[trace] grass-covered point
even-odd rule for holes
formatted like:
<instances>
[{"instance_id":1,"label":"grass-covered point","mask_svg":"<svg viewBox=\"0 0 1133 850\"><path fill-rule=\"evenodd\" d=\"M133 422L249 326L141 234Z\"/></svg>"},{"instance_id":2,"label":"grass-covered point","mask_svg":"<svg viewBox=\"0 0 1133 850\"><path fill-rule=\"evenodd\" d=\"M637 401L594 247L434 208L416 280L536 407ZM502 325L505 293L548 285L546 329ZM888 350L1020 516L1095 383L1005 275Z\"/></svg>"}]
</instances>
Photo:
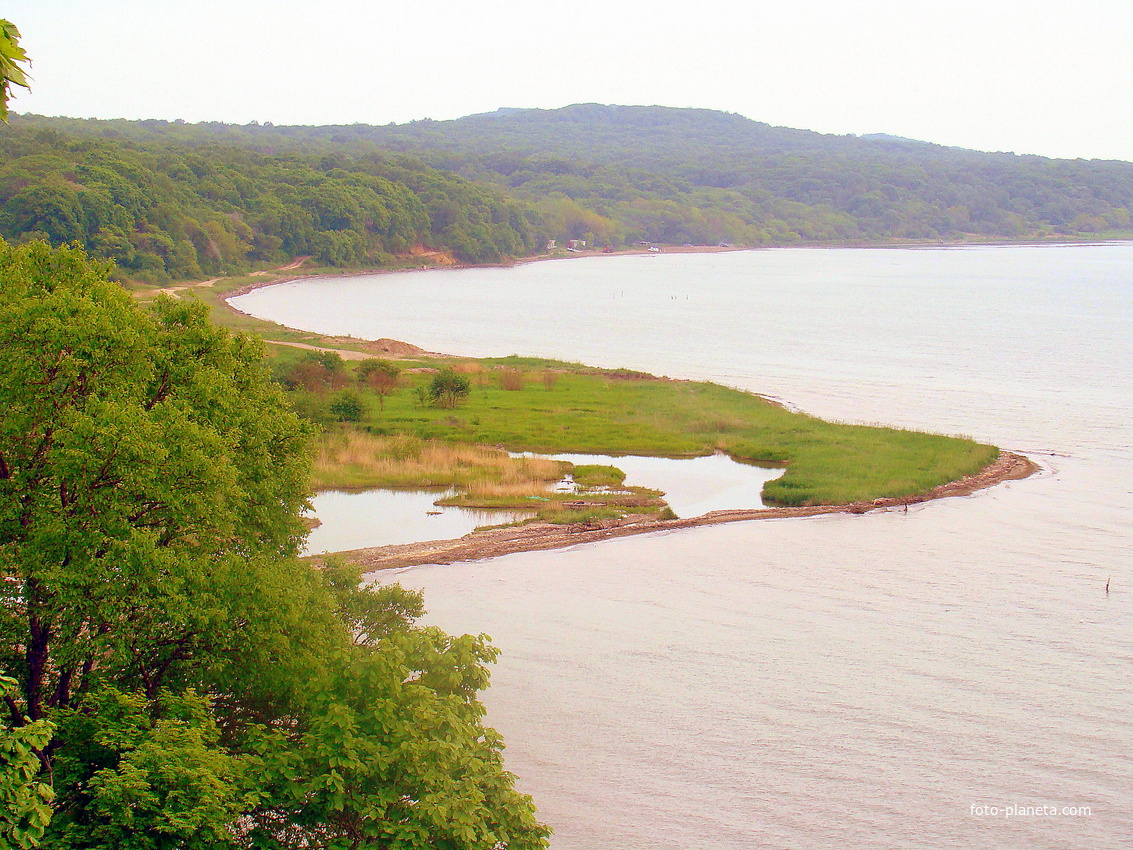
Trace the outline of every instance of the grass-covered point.
<instances>
[{"instance_id":1,"label":"grass-covered point","mask_svg":"<svg viewBox=\"0 0 1133 850\"><path fill-rule=\"evenodd\" d=\"M358 393L365 409L354 427L376 436L410 436L425 441L493 446L513 451L598 453L680 457L724 451L740 462L787 466L784 476L765 485L764 501L781 505L831 504L914 495L980 470L998 456L998 449L967 439L889 428L831 423L785 409L756 395L704 382L675 381L627 371L596 370L560 362L514 357L457 363L403 363L399 390L381 398L354 379L351 365L343 363L328 365L323 388L291 382L294 405L306 415L331 424L330 406L338 393ZM472 390L457 408L443 408L429 402L428 386L449 367L467 377ZM347 464L325 463L318 479L323 486L359 483L360 470ZM275 370L279 376L301 373L313 355L292 350L276 352ZM326 436L323 445L343 437ZM456 477L444 483L462 486Z\"/></svg>"}]
</instances>

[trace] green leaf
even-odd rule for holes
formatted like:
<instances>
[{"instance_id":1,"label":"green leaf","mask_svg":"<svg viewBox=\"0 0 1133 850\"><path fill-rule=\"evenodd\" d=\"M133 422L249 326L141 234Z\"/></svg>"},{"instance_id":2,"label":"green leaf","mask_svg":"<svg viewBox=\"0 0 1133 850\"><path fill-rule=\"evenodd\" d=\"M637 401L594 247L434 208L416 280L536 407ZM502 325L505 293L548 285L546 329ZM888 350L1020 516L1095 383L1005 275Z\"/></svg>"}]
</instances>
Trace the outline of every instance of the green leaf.
<instances>
[{"instance_id":1,"label":"green leaf","mask_svg":"<svg viewBox=\"0 0 1133 850\"><path fill-rule=\"evenodd\" d=\"M0 120L7 121L8 111L7 103L11 96L11 85L17 85L25 88L29 87L25 72L20 66L29 62L28 58L24 50L19 44L20 34L17 28L9 21L0 18Z\"/></svg>"}]
</instances>

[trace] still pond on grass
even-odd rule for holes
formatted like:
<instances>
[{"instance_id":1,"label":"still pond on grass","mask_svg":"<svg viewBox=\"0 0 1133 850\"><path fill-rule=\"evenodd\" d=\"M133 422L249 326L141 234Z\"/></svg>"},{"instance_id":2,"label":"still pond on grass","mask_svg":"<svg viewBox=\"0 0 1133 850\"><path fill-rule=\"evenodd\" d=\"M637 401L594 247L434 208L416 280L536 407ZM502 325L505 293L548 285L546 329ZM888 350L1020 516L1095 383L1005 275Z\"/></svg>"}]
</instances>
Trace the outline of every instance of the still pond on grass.
<instances>
[{"instance_id":1,"label":"still pond on grass","mask_svg":"<svg viewBox=\"0 0 1133 850\"><path fill-rule=\"evenodd\" d=\"M979 493L894 512L740 523L400 572L397 580L425 590L429 621L453 632L488 633L502 652L485 699L490 722L505 735L507 764L556 831L553 850L747 850L751 848L1114 848L1128 845L1133 822L1133 244L858 250L789 249L732 253L588 258L527 264L515 268L425 272L302 282L258 290L235 301L239 309L293 326L335 334L393 338L466 356L526 354L703 379L777 396L821 417L964 434L1030 455L1042 474Z\"/></svg>"},{"instance_id":2,"label":"still pond on grass","mask_svg":"<svg viewBox=\"0 0 1133 850\"><path fill-rule=\"evenodd\" d=\"M498 510L487 511L455 507L439 507L433 504L454 491L436 491L372 489L359 491L324 491L312 498L312 515L321 522L308 536L305 555L405 543L458 538L482 526L503 524L528 517L529 513ZM783 470L738 463L722 453L702 457L678 459L649 457L566 454L548 456L580 465L589 464L613 465L626 473L625 485L661 490L668 505L679 518L694 517L716 510L764 507L761 496L763 483L783 474ZM565 481L559 486L569 488L571 482Z\"/></svg>"}]
</instances>

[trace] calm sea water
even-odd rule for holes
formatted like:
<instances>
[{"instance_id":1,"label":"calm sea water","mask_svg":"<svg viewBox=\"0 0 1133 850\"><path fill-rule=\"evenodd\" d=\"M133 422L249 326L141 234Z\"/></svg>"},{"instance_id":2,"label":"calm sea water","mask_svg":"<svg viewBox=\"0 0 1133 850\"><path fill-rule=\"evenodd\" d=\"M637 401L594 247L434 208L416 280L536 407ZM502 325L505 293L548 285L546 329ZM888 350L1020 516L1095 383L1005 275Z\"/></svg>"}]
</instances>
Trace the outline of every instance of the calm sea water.
<instances>
[{"instance_id":1,"label":"calm sea water","mask_svg":"<svg viewBox=\"0 0 1133 850\"><path fill-rule=\"evenodd\" d=\"M1027 480L899 512L734 524L401 573L401 582L425 589L431 620L451 631L489 633L504 651L485 701L509 745L507 761L555 831L554 850L737 848L1119 848L1133 842L1133 244L931 250L796 250L570 260L499 269L375 276L272 287L238 299L239 308L294 326L371 337L392 337L454 353L542 355L716 381L777 396L820 416L968 434L1033 456L1044 472Z\"/></svg>"}]
</instances>

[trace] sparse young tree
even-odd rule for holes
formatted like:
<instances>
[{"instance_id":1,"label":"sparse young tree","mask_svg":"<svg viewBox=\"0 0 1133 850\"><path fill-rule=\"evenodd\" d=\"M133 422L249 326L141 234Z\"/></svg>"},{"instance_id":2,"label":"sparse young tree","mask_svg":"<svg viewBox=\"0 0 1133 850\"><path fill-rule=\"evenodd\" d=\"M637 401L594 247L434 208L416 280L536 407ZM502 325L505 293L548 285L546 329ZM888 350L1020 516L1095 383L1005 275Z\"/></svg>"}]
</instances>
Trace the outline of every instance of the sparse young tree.
<instances>
[{"instance_id":1,"label":"sparse young tree","mask_svg":"<svg viewBox=\"0 0 1133 850\"><path fill-rule=\"evenodd\" d=\"M468 378L449 369L444 369L433 378L429 388L429 396L435 407L453 409L469 395L471 386Z\"/></svg>"},{"instance_id":2,"label":"sparse young tree","mask_svg":"<svg viewBox=\"0 0 1133 850\"><path fill-rule=\"evenodd\" d=\"M356 376L359 383L375 392L379 397L380 410L384 412L384 401L386 397L394 393L398 387L400 372L400 367L388 360L373 358L361 362L356 369Z\"/></svg>"},{"instance_id":3,"label":"sparse young tree","mask_svg":"<svg viewBox=\"0 0 1133 850\"><path fill-rule=\"evenodd\" d=\"M521 391L524 387L524 375L520 370L512 368L506 368L499 371L498 375L500 388L509 391Z\"/></svg>"}]
</instances>

